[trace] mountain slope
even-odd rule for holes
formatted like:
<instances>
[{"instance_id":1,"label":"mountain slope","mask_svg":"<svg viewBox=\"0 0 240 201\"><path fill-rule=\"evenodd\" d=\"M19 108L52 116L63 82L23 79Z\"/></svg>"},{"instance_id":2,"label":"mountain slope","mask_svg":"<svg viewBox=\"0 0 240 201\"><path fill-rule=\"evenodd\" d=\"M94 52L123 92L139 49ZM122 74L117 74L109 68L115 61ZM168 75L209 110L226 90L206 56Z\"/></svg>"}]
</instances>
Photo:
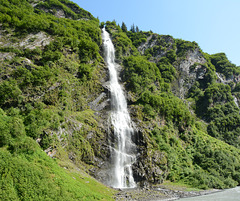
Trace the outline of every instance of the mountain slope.
<instances>
[{"instance_id":1,"label":"mountain slope","mask_svg":"<svg viewBox=\"0 0 240 201\"><path fill-rule=\"evenodd\" d=\"M109 140L112 136L112 129L108 122L108 116L110 109L110 101L108 83L108 74L102 49L101 27L105 25L112 38L115 47L120 79L126 90L130 113L135 125L136 137L135 141L138 150L137 161L133 167L135 181L142 187L161 183L166 180L181 182L200 188L226 188L235 186L240 183L239 136L239 109L233 101L239 98L239 69L228 61L224 54L209 55L201 51L198 44L152 33L122 29L114 22L101 23L88 12L68 0L2 0L0 7L0 123L1 132L0 139L1 167L1 199L10 200L80 200L111 200L114 191L95 181L89 174L106 184L109 177L110 155Z\"/></svg>"},{"instance_id":2,"label":"mountain slope","mask_svg":"<svg viewBox=\"0 0 240 201\"><path fill-rule=\"evenodd\" d=\"M161 171L157 170L147 179L154 183L158 183L165 179L169 179L172 181L181 181L202 188L210 187L219 188L224 188L238 184L239 166L239 150L209 136L213 130L219 136L213 136L237 147L239 146L237 131L238 131L238 125L239 109L234 102L232 95L238 84L237 80L239 69L224 58L226 63L229 67L226 71L230 72L229 82L230 86L219 82L216 72L217 67L211 62L211 58L218 55L210 55L203 53L196 43L175 39L170 36L163 36L147 32L125 32L113 22L107 22L108 31L111 32L116 48L116 54L123 67L122 75L122 79L128 92L130 106L134 120L146 139L146 141L150 139L150 145L145 146L143 150L143 158L139 158L137 166L144 174L140 175L136 173L142 180L146 180L146 172L150 172L148 165L160 167ZM226 123L217 128L213 127L214 123L220 123L221 119L218 117L220 110L224 110L221 114ZM229 127L237 134L233 135L228 134L229 124L235 127ZM218 132L218 129L225 130L225 133ZM227 138L222 138L223 133ZM135 55L129 57L128 54ZM131 38L130 42L127 38ZM218 108L220 104L222 108Z\"/></svg>"},{"instance_id":3,"label":"mountain slope","mask_svg":"<svg viewBox=\"0 0 240 201\"><path fill-rule=\"evenodd\" d=\"M86 173L88 167L83 166L84 161L91 163L94 154L89 142L85 140L85 135L83 131L96 129L96 122L92 111L88 109L88 101L93 99L95 91L102 90L97 77L102 68L99 64L102 60L99 54L99 46L101 42L100 30L98 26L98 21L91 14L69 1L18 1L1 1L0 10L0 21L1 26L0 35L1 50L0 55L0 101L1 111L0 124L1 130L0 141L1 163L0 167L1 181L0 200L111 200L113 195L114 191L97 182ZM57 158L55 160L49 157Z\"/></svg>"}]
</instances>

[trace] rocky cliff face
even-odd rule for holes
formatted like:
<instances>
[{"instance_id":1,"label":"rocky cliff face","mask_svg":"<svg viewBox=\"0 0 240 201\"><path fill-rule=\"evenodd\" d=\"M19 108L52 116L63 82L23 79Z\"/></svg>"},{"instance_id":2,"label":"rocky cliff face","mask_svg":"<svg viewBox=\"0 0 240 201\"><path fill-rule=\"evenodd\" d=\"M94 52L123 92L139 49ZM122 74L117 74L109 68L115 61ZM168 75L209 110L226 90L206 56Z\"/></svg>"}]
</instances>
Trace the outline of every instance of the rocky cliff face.
<instances>
[{"instance_id":1,"label":"rocky cliff face","mask_svg":"<svg viewBox=\"0 0 240 201\"><path fill-rule=\"evenodd\" d=\"M150 49L151 48L155 50L153 56L150 60L156 63L163 57L166 56L167 52L170 50L174 49L174 47L173 47L175 44L174 40L172 36L164 35L158 36L160 35L155 34L151 34L151 35L147 37L146 42L143 43L137 48L139 52L143 55L145 54L146 50Z\"/></svg>"},{"instance_id":2,"label":"rocky cliff face","mask_svg":"<svg viewBox=\"0 0 240 201\"><path fill-rule=\"evenodd\" d=\"M111 154L109 145L114 137L113 130L110 123L109 115L111 108L110 102L109 81L107 66L105 65L100 74L100 80L103 87L104 91L97 95L94 100L88 103L90 107L94 112L98 120L98 127L100 127L103 135L99 136L95 136L98 134L92 132L88 136L88 140L90 141L95 154L93 162L94 166L90 169L90 173L96 178L103 183L108 184L109 179L112 177L112 173L109 170L112 165L112 161L110 161L110 154ZM145 125L145 123L140 120L141 118L138 113L141 108L135 107L130 107L131 114L133 122L135 132L133 141L137 146L137 156L136 163L133 164L133 170L134 178L138 185L142 187L147 187L155 183L160 183L167 177L167 172L161 169L162 168L167 165L166 156L162 152L153 149L153 145L150 138L148 130L150 125ZM123 69L120 65L119 68L119 75ZM127 97L127 91L125 91L126 95ZM98 140L92 140L96 138Z\"/></svg>"},{"instance_id":3,"label":"rocky cliff face","mask_svg":"<svg viewBox=\"0 0 240 201\"><path fill-rule=\"evenodd\" d=\"M188 91L194 84L197 81L203 80L207 71L207 67L203 65L206 63L206 60L201 53L197 47L196 49L192 51L193 50L188 51L186 55L186 58L177 62L174 66L177 70L179 73L175 82L175 87L174 85L173 90L174 94L178 96L179 98L183 99L187 96Z\"/></svg>"},{"instance_id":4,"label":"rocky cliff face","mask_svg":"<svg viewBox=\"0 0 240 201\"><path fill-rule=\"evenodd\" d=\"M171 87L170 88L174 95L183 100L191 114L194 114L195 112L191 105L193 100L186 100L189 96L189 92L194 91L194 87L198 86L201 100L199 100L204 102L204 90L208 88L208 86L214 83L216 78L215 72L215 68L211 63L208 55L204 53L195 42L190 42L174 39L170 36L160 36L156 34L153 34L149 33L137 33L139 37L145 37L145 41L136 46L138 53L148 59L148 61L154 62L161 72L164 79L167 77L166 82L170 82ZM154 118L149 122L145 115L141 116L142 110L149 110L152 108L147 105L148 109L141 107L142 99L138 97L137 91L131 92L132 88L125 94L128 94L129 101L132 118L135 123L141 140L137 141L138 149L138 159L134 167L135 178L142 186L156 183L160 183L167 178L171 177L168 171L170 166L169 156L166 152L157 150L155 142L153 139L152 132L156 127L164 127L167 123L161 115L162 114L151 113L152 116L159 115L159 118ZM185 121L182 126L181 124L175 132L178 138L186 139L192 128L185 127L186 123ZM128 80L124 77L124 73L129 70L128 68L134 69L134 65L136 65L137 72L141 75L139 78L144 77L140 66L137 66L137 61L136 64L131 64L128 66L123 66L122 76L127 88ZM156 81L153 86L149 88L150 93L154 94L156 89L161 85ZM169 74L165 75L167 69L172 72L173 78L169 78ZM229 83L233 81L236 85L236 80L234 75L231 79L229 77ZM114 41L117 48L119 45L118 41ZM116 37L117 28L112 35ZM124 65L120 58L118 63ZM183 141L182 147L187 146ZM147 101L149 105L151 97ZM204 104L200 103L199 105L204 107ZM206 105L204 109L205 111L208 109ZM154 100L156 105L158 100ZM130 39L132 36L130 33L129 35ZM175 69L175 74L173 69Z\"/></svg>"},{"instance_id":5,"label":"rocky cliff face","mask_svg":"<svg viewBox=\"0 0 240 201\"><path fill-rule=\"evenodd\" d=\"M177 71L176 79L173 84L172 90L175 95L182 99L186 97L188 91L193 85L196 81L203 80L208 69L204 65L206 62L206 60L198 47L189 50L185 53L184 57L178 58L178 60L172 63L174 67ZM159 62L161 58L166 57L169 51L177 52L178 50L175 40L170 36L161 36L152 34L147 38L146 42L142 43L138 48L138 50L143 56L147 50L151 49L155 50L153 55L149 60L155 63Z\"/></svg>"},{"instance_id":6,"label":"rocky cliff face","mask_svg":"<svg viewBox=\"0 0 240 201\"><path fill-rule=\"evenodd\" d=\"M143 108L131 104L135 99L134 95L125 90L125 92L130 104L129 107L132 119L135 125L135 135L136 137L135 142L138 148L137 162L133 165L134 177L139 186L145 187L154 184L163 182L169 176L168 167L168 161L166 153L160 151L155 147L157 146L150 136L155 124L162 126L166 123L163 120L159 119L154 122L148 122L141 116ZM207 82L209 70L207 60L198 46L197 46L186 51L183 55L171 63L176 70L175 80L173 80L171 90L176 96L184 100L187 96L189 91L194 85L197 82ZM110 109L110 99L108 89L108 76L106 76L100 81L105 90L93 101L89 103L90 106L100 118L100 125L105 129L104 133L105 137L100 142L100 146L97 146L101 153L106 153L103 155L96 155L96 166L91 171L94 176L104 183L111 177L111 173L109 173L109 168L111 165L111 161L109 161L110 151L108 147L109 141L113 136L111 128L109 128L108 114ZM142 55L145 55L150 49L153 53L149 60L157 64L164 58L168 56L170 52L177 54L179 50L177 43L171 36L161 36L153 34L148 36L145 42L140 44L137 48L138 52ZM117 58L117 62L119 62L119 75L124 75L124 67L121 59ZM107 74L107 70L105 66L103 74ZM194 113L190 107L188 106L190 111ZM115 28L113 32L118 32ZM93 146L94 150L96 148L94 144ZM115 42L117 46L117 41L115 41Z\"/></svg>"},{"instance_id":7,"label":"rocky cliff face","mask_svg":"<svg viewBox=\"0 0 240 201\"><path fill-rule=\"evenodd\" d=\"M108 184L108 180L112 176L109 170L111 166L109 142L113 137L113 130L109 122L110 103L109 82L108 70L104 60L101 42L101 33L98 20L71 2L59 3L53 6L51 1L37 1L31 1L32 9L32 18L39 22L43 18L47 21L45 29L28 21L9 26L0 25L0 43L1 47L0 56L0 105L7 115L20 118L25 127L26 135L34 139L50 157L56 157L60 160L72 163L88 172L104 184ZM215 161L215 145L220 143L211 139L206 139L207 127L205 123L195 123L194 111L186 99L189 92L198 81L200 86L198 91L203 101L203 106L207 105L204 101L204 91L214 78L220 83L231 85L232 93L239 99L238 88L239 77L237 73L225 79L221 72L217 80L214 67L210 66L209 58L200 49L195 43L175 39L170 36L163 36L149 32L136 34L142 35L143 40L134 43L134 38L130 39L133 33L123 33L120 27L112 22L112 27L106 22L116 48L117 57L116 61L119 65L119 79L125 90L125 94L128 100L128 106L134 126L135 134L133 140L137 147L137 159L133 166L134 179L140 187L145 187L161 183L168 178L174 181L189 177L194 180L199 180L198 176L211 171L201 166L201 159L209 160L215 164L220 161ZM214 147L212 155L203 151L200 147ZM130 55L132 67L126 66L124 62ZM216 179L210 181L204 180L205 183L214 183ZM214 174L210 173L203 178L208 178ZM210 87L208 93L215 90ZM233 178L239 178L234 172ZM223 98L222 103L226 103L227 101ZM191 117L189 110L193 113ZM127 83L131 79L132 83Z\"/></svg>"}]
</instances>

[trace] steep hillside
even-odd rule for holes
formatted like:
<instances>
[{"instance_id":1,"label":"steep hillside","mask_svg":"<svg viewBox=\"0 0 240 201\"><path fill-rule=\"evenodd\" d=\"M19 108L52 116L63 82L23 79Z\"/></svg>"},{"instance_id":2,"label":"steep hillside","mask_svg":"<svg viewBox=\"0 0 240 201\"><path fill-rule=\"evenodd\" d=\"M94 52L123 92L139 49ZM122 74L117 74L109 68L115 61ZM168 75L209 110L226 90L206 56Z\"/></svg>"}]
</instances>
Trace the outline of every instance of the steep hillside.
<instances>
[{"instance_id":1,"label":"steep hillside","mask_svg":"<svg viewBox=\"0 0 240 201\"><path fill-rule=\"evenodd\" d=\"M1 187L0 200L111 200L114 192L96 181L86 173L93 163L94 157L94 151L90 144L96 144L97 139L103 136L101 129L98 124L93 111L89 109L88 104L104 89L100 83L99 78L106 76L103 66L103 60L100 55L101 33L98 20L75 4L69 1L33 1L3 0L0 5L0 105L1 109L0 114L0 147L1 163L0 167Z\"/></svg>"},{"instance_id":2,"label":"steep hillside","mask_svg":"<svg viewBox=\"0 0 240 201\"><path fill-rule=\"evenodd\" d=\"M229 188L240 184L239 133L240 116L237 102L240 98L239 69L227 59L224 53L212 55L202 52L198 44L153 33L132 30L128 31L113 22L101 23L88 12L68 0L2 0L0 6L0 147L1 163L0 168L1 184L0 200L111 200L115 191L99 183L89 175L106 184L111 176L109 170L111 165L109 141L113 136L109 122L110 100L107 69L104 59L101 32L101 28L105 25L112 38L116 52L116 61L119 65L119 73L128 101L129 109L135 128L135 142L138 151L137 160L133 166L134 178L139 187L156 185L165 181L180 182L199 188Z\"/></svg>"},{"instance_id":3,"label":"steep hillside","mask_svg":"<svg viewBox=\"0 0 240 201\"><path fill-rule=\"evenodd\" d=\"M225 188L239 184L239 143L238 125L239 109L234 101L233 95L237 89L239 69L228 61L224 54L210 55L203 53L197 43L175 39L170 36L164 36L148 32L123 31L115 22L106 22L107 30L112 34L113 41L116 47L116 54L119 62L123 68L121 74L122 80L127 90L129 105L134 120L143 138L139 146L140 155L136 167L136 177L141 181L147 180L153 183L158 183L166 179L173 181L180 181L201 188ZM227 73L220 72L219 68L212 60L221 56L223 59L219 64ZM227 81L221 81L217 76L217 72L226 77Z\"/></svg>"}]
</instances>

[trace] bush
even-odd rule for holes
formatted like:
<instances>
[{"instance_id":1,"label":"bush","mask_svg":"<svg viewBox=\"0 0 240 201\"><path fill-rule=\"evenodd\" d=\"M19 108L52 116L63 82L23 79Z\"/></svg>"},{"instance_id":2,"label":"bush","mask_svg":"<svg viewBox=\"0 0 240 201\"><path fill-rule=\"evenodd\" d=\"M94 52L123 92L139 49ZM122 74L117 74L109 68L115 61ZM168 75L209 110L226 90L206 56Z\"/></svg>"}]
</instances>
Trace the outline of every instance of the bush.
<instances>
[{"instance_id":1,"label":"bush","mask_svg":"<svg viewBox=\"0 0 240 201\"><path fill-rule=\"evenodd\" d=\"M235 66L237 65L232 64L227 58L226 54L224 53L217 53L219 54L214 54L209 56L212 64L215 66L217 72L224 74L226 77L227 78L231 78L234 74L237 75L240 73L240 70Z\"/></svg>"},{"instance_id":2,"label":"bush","mask_svg":"<svg viewBox=\"0 0 240 201\"><path fill-rule=\"evenodd\" d=\"M150 85L155 82L156 83L161 80L161 75L158 68L157 68L156 64L153 63L146 60L143 57L131 56L130 57L126 57L123 62L124 67L125 67L124 71L124 75L123 79L127 82L127 88L131 90L136 93L140 93L142 91Z\"/></svg>"}]
</instances>

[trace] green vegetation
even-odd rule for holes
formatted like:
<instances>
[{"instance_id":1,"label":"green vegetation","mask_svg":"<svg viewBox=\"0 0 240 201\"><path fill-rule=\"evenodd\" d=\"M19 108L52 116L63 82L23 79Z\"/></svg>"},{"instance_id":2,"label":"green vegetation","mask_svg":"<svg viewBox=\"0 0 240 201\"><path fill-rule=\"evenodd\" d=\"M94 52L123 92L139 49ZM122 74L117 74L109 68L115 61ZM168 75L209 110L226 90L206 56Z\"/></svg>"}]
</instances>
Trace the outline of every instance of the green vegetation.
<instances>
[{"instance_id":1,"label":"green vegetation","mask_svg":"<svg viewBox=\"0 0 240 201\"><path fill-rule=\"evenodd\" d=\"M148 131L153 145L152 149L160 151L167 158L167 166L161 166L162 170L168 172L166 179L189 186L203 189L212 188L228 188L233 187L240 183L239 176L239 172L240 164L239 157L240 150L234 147L239 147L239 109L235 106L231 92L231 87L220 83L216 83L216 79L215 68L220 74L226 71L219 71L220 63L213 62L220 58L215 55L203 54L196 42L190 42L178 39L174 41L171 36L160 36L151 33L137 32L131 30L126 33L133 43L137 48L140 44L139 40L142 36L149 37L149 43L154 43L154 46L145 50L143 56L136 55L132 56L125 55L122 61L124 68L122 75L125 86L131 95L131 105L135 107L143 108L143 112L138 114L138 118L142 120L141 123L144 128L151 122L152 128ZM188 52L199 51L202 56L206 60L205 64L196 63L190 68L194 69L198 66L205 69L205 75L203 79L195 82L189 90L187 95L189 99L185 101L178 98L171 92L172 85L177 78L178 80L179 73L176 68L180 61L187 58ZM116 35L123 30L106 26ZM231 72L235 73L238 71L234 65L231 65ZM197 118L203 118L208 124L201 121ZM195 110L196 116L188 110L190 110ZM230 72L230 68L227 70L223 65L222 68ZM113 44L118 48L118 43ZM188 102L191 103L191 109L189 106ZM237 84L235 90L239 89ZM231 64L228 60L225 63ZM145 38L142 43L146 42Z\"/></svg>"},{"instance_id":2,"label":"green vegetation","mask_svg":"<svg viewBox=\"0 0 240 201\"><path fill-rule=\"evenodd\" d=\"M0 171L1 179L0 184L1 188L0 195L0 200L110 200L114 191L108 189L99 183L82 171L77 171L75 166L66 161L60 165L66 168L64 169L57 164L61 161L53 160L44 153L34 140L26 135L23 122L16 113L18 111L11 111L17 116L8 116L0 109L0 127L1 131L0 158Z\"/></svg>"},{"instance_id":3,"label":"green vegetation","mask_svg":"<svg viewBox=\"0 0 240 201\"><path fill-rule=\"evenodd\" d=\"M240 121L239 109L234 102L231 94L231 90L228 85L218 84L213 84L208 87L203 94L199 99L196 104L198 105L197 110L200 114L205 116L203 117L209 122L208 129L208 133L212 136L222 140L234 146L239 148L239 119Z\"/></svg>"},{"instance_id":4,"label":"green vegetation","mask_svg":"<svg viewBox=\"0 0 240 201\"><path fill-rule=\"evenodd\" d=\"M208 134L238 148L239 148L239 120L240 116L239 113L239 109L234 102L233 93L238 94L237 90L238 82L236 85L232 82L227 82L227 84L217 83L216 80L215 70L227 76L226 73L231 73L227 75L229 75L234 72L237 77L239 69L233 64L228 61L225 55L220 53L219 55L225 56L223 57L224 63L228 63L231 67L222 67L224 70L224 72L219 70L219 67L215 61L220 58L217 53L216 55L211 55L205 54L206 58L208 62L206 66L209 72L207 77L199 83L200 82L196 82L189 91L188 97L195 99L195 104L194 108L197 115L208 123L208 127L207 130Z\"/></svg>"},{"instance_id":5,"label":"green vegetation","mask_svg":"<svg viewBox=\"0 0 240 201\"><path fill-rule=\"evenodd\" d=\"M172 190L188 191L199 191L201 190L197 188L193 188L189 185L179 182L178 183L176 182L171 182L167 180L168 181L163 182L163 184L161 186L163 185L165 188Z\"/></svg>"},{"instance_id":6,"label":"green vegetation","mask_svg":"<svg viewBox=\"0 0 240 201\"><path fill-rule=\"evenodd\" d=\"M128 34L127 35L132 42L133 40L133 44L136 48L137 47L142 43L146 42L147 35L145 35L147 34L141 31L141 32L132 33L134 32L130 31L126 33ZM124 32L124 29L123 30Z\"/></svg>"},{"instance_id":7,"label":"green vegetation","mask_svg":"<svg viewBox=\"0 0 240 201\"><path fill-rule=\"evenodd\" d=\"M32 1L8 0L2 0L0 7L0 14L1 32L3 45L0 50L0 54L12 55L6 60L1 60L0 77L0 155L1 159L0 170L1 177L0 182L0 200L112 200L114 191L99 183L84 172L92 164L95 154L92 147L95 142L86 140L86 134L89 130L98 133L98 138L101 133L96 127L97 123L93 117L93 113L87 105L97 91L102 90L98 80L98 74L101 69L99 65L103 60L99 53L101 43L101 32L99 28L99 21L88 12L80 8L75 4L67 0ZM59 10L63 11L65 18L56 17ZM50 158L43 150L45 150L49 155L53 154L54 159ZM42 44L38 44L38 40L43 40ZM70 161L68 154L73 156ZM37 4L34 8L30 4ZM66 134L72 132L71 136Z\"/></svg>"},{"instance_id":8,"label":"green vegetation","mask_svg":"<svg viewBox=\"0 0 240 201\"><path fill-rule=\"evenodd\" d=\"M131 41L127 36L127 34L123 31L122 30L120 26L117 26L115 21L112 22L108 21L106 23L106 29L111 35L113 43L116 44L115 47L115 55L117 59L123 59L124 56L130 56L131 54L135 55L138 54L137 50L133 45Z\"/></svg>"},{"instance_id":9,"label":"green vegetation","mask_svg":"<svg viewBox=\"0 0 240 201\"><path fill-rule=\"evenodd\" d=\"M229 188L240 184L239 135L240 118L239 109L234 102L234 97L240 100L239 68L230 62L224 53L210 55L202 52L197 43L176 39L170 36L141 31L133 25L129 31L124 23L120 26L114 22L101 23L89 13L68 0L48 0L44 1L32 0L2 0L0 7L1 41L0 54L0 172L0 200L111 200L115 191L104 186L93 179L87 173L98 168L99 160L105 160L107 156L106 149L101 147L106 145L107 128L103 128L101 111L93 111L88 105L107 89L101 85L107 76L102 55L102 41L100 27L105 26L110 35L115 46L116 60L123 68L120 73L121 79L126 89L132 114L143 135L142 143L140 148L149 160L146 166L157 165L163 173L157 180L151 178L154 173L148 172L149 182L162 182L166 180L192 187L205 189L210 188ZM204 62L199 61L191 64L185 73L180 67L185 61L189 61L190 53L200 57ZM162 161L156 161L150 157L157 151ZM215 72L229 80L221 84ZM176 95L175 90L186 90L185 97ZM179 88L180 82L188 83ZM143 49L142 44L147 44L147 48Z\"/></svg>"},{"instance_id":10,"label":"green vegetation","mask_svg":"<svg viewBox=\"0 0 240 201\"><path fill-rule=\"evenodd\" d=\"M225 54L226 53L220 53L216 54L210 55L211 63L216 67L216 71L223 74L224 75L228 78L230 78L234 75L239 75L240 73L240 69L237 68L236 65L232 64L227 58Z\"/></svg>"},{"instance_id":11,"label":"green vegetation","mask_svg":"<svg viewBox=\"0 0 240 201\"><path fill-rule=\"evenodd\" d=\"M0 172L1 176L1 182L0 184L1 188L0 199L3 200L90 200L113 200L111 197L114 191L109 191L101 184L92 178L75 170L75 167L69 167L67 171L60 167L56 162L51 160L48 156L37 147L29 147L26 151L30 152L31 150L34 154L19 153L15 152L12 154L3 149L0 149L1 164L1 168ZM26 142L26 144L35 143L34 140L30 142Z\"/></svg>"},{"instance_id":12,"label":"green vegetation","mask_svg":"<svg viewBox=\"0 0 240 201\"><path fill-rule=\"evenodd\" d=\"M125 69L123 78L127 83L127 87L132 91L138 94L142 92L148 88L152 83L152 81L157 82L161 79L161 75L159 70L156 65L156 64L150 62L144 59L143 57L139 56L131 56L129 57L128 57L123 60L123 64L126 68Z\"/></svg>"},{"instance_id":13,"label":"green vegetation","mask_svg":"<svg viewBox=\"0 0 240 201\"><path fill-rule=\"evenodd\" d=\"M191 131L185 131L180 133L176 132L172 126L166 126L163 128L155 128L152 133L153 138L156 140L160 150L167 153L168 163L168 168L170 169L170 173L167 178L172 181L179 181L197 188L226 188L233 187L239 183L239 173L238 173L240 162L238 158L239 150L221 142L208 136L202 131L193 127Z\"/></svg>"},{"instance_id":14,"label":"green vegetation","mask_svg":"<svg viewBox=\"0 0 240 201\"><path fill-rule=\"evenodd\" d=\"M176 39L177 49L177 53L179 57L185 56L183 55L186 54L187 51L193 50L197 48L198 48L198 44L196 42L192 42L186 41L180 39Z\"/></svg>"}]
</instances>

